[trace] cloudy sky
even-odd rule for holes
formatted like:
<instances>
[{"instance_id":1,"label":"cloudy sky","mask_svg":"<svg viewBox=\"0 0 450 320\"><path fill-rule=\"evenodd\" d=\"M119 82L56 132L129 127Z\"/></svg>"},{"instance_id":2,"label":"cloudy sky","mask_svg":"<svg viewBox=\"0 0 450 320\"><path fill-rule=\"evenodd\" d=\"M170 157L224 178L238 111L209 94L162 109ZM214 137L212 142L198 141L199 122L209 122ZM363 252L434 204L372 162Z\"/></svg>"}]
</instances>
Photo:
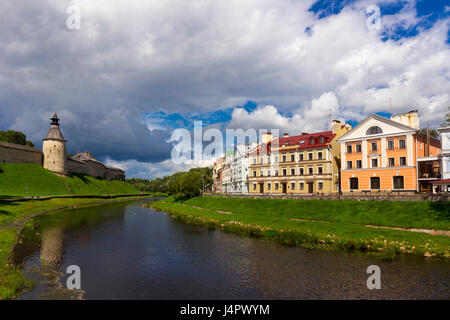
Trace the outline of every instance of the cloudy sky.
<instances>
[{"instance_id":1,"label":"cloudy sky","mask_svg":"<svg viewBox=\"0 0 450 320\"><path fill-rule=\"evenodd\" d=\"M88 150L100 160L127 169L127 176L150 178L166 175L184 168L172 164L170 139L173 129L180 128L192 129L194 120L202 120L205 127L223 128L278 128L291 134L327 129L329 116L355 124L370 113L401 112L418 109L424 126L429 120L432 126L439 126L450 104L450 7L447 1L391 0L350 1L310 0L53 0L30 1L24 0L1 0L0 9L0 130L13 129L23 131L39 148L48 128L49 119L55 110L60 117L69 152ZM373 5L380 7L381 20L375 20L376 11L368 10ZM80 28L73 22L80 9Z\"/></svg>"}]
</instances>

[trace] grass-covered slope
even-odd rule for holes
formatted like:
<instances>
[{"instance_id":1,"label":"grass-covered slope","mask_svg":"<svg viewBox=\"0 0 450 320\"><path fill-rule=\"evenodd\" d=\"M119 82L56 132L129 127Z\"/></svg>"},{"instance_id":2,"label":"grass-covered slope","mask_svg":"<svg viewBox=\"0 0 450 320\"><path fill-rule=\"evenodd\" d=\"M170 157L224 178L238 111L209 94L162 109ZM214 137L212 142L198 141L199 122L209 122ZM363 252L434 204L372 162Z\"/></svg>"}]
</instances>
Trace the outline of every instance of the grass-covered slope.
<instances>
[{"instance_id":1,"label":"grass-covered slope","mask_svg":"<svg viewBox=\"0 0 450 320\"><path fill-rule=\"evenodd\" d=\"M259 219L278 217L284 219L298 219L315 220L351 224L385 226L409 228L420 228L446 230L450 230L450 202L430 202L426 201L418 202L370 201L342 200L303 200L281 199L254 199L242 198L198 197L185 201L188 205L249 215Z\"/></svg>"},{"instance_id":2,"label":"grass-covered slope","mask_svg":"<svg viewBox=\"0 0 450 320\"><path fill-rule=\"evenodd\" d=\"M128 183L120 181L109 181L88 176L80 175L74 175L71 177L61 177L51 172L36 164L24 164L2 163L0 166L0 198L22 196L26 196L26 188L28 188L28 196L35 196L62 195L103 195L126 194L138 194L141 193Z\"/></svg>"}]
</instances>

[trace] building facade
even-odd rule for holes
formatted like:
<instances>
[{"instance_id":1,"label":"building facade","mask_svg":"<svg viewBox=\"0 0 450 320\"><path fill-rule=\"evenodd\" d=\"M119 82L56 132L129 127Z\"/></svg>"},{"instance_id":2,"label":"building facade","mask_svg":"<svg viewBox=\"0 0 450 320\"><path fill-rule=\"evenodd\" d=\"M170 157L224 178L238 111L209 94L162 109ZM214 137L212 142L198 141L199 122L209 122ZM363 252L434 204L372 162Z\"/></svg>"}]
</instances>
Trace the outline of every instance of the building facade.
<instances>
[{"instance_id":1,"label":"building facade","mask_svg":"<svg viewBox=\"0 0 450 320\"><path fill-rule=\"evenodd\" d=\"M262 143L249 153L249 193L254 194L326 194L337 193L339 189L340 147L337 139L352 129L349 124L341 125L340 121L335 120L332 124L332 130L310 134L306 133L291 137L287 134L273 138L270 133L262 136Z\"/></svg>"},{"instance_id":2,"label":"building facade","mask_svg":"<svg viewBox=\"0 0 450 320\"><path fill-rule=\"evenodd\" d=\"M248 155L249 151L253 149L257 146L255 142L252 144L244 144L236 146L234 150L233 157L231 165L232 178L231 185L231 193L244 194L249 192L248 184L249 184L248 178L249 172L249 160Z\"/></svg>"},{"instance_id":3,"label":"building facade","mask_svg":"<svg viewBox=\"0 0 450 320\"><path fill-rule=\"evenodd\" d=\"M438 140L420 133L419 118L417 110L397 115L392 115L390 119L373 114L361 122L351 131L338 139L341 146L342 166L341 170L342 192L380 192L384 191L393 192L407 191L414 192L420 191L424 192L431 191L432 182L440 178L438 155L440 151L440 144Z\"/></svg>"},{"instance_id":4,"label":"building facade","mask_svg":"<svg viewBox=\"0 0 450 320\"><path fill-rule=\"evenodd\" d=\"M439 153L439 158L441 165L441 180L433 181L433 192L436 193L443 192L447 193L450 192L450 126L446 126L448 127L439 128L438 131L440 134L441 146L442 150L440 155Z\"/></svg>"}]
</instances>

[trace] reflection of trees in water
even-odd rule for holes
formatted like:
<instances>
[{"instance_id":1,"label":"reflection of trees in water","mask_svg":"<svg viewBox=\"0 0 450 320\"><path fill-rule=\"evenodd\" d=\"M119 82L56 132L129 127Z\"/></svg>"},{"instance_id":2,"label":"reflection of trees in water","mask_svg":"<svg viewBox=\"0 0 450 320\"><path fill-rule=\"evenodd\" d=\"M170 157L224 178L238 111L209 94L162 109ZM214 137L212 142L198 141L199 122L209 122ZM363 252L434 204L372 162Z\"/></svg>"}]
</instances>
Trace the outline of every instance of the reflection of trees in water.
<instances>
[{"instance_id":1,"label":"reflection of trees in water","mask_svg":"<svg viewBox=\"0 0 450 320\"><path fill-rule=\"evenodd\" d=\"M54 227L43 230L41 243L40 258L41 262L46 265L53 267L59 267L62 260L63 254L63 245L64 229L61 227Z\"/></svg>"}]
</instances>

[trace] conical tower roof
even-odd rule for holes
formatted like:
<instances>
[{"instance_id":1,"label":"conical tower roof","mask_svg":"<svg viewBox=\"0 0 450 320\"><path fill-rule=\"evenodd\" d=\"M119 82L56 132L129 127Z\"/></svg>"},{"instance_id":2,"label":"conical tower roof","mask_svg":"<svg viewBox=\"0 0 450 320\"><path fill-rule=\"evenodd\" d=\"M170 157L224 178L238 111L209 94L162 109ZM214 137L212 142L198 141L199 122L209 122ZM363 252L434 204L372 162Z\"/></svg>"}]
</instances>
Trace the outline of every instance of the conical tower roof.
<instances>
[{"instance_id":1,"label":"conical tower roof","mask_svg":"<svg viewBox=\"0 0 450 320\"><path fill-rule=\"evenodd\" d=\"M44 141L47 140L57 140L66 142L59 127L59 119L56 113L55 111L55 113L51 119L52 120L50 129L45 139L43 139Z\"/></svg>"}]
</instances>

